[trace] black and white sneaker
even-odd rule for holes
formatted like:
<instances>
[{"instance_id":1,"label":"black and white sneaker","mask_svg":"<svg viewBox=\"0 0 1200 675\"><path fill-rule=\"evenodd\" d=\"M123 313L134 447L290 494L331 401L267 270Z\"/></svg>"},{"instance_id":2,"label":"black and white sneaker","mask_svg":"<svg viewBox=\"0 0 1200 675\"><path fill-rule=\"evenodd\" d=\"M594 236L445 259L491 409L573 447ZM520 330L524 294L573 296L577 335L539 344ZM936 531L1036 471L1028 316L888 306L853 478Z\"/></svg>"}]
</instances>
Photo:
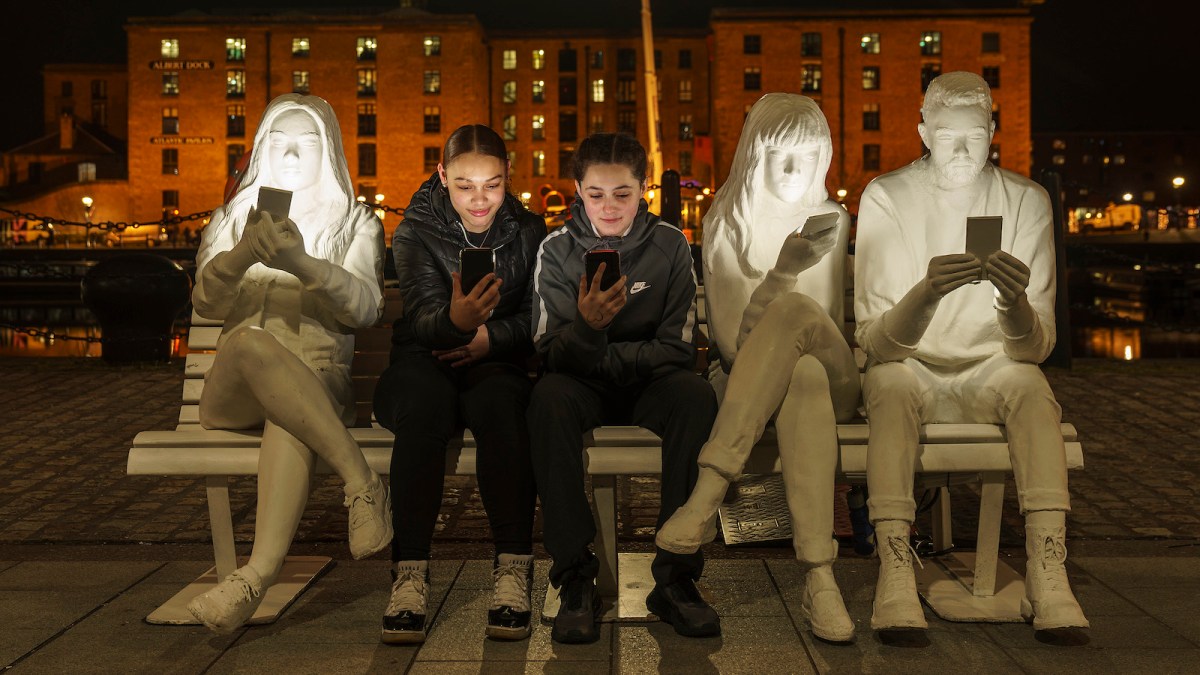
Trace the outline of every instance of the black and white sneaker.
<instances>
[{"instance_id":1,"label":"black and white sneaker","mask_svg":"<svg viewBox=\"0 0 1200 675\"><path fill-rule=\"evenodd\" d=\"M495 639L512 640L523 640L530 636L531 596L534 555L501 554L497 557L493 571L494 583L493 601L488 613L487 636Z\"/></svg>"},{"instance_id":2,"label":"black and white sneaker","mask_svg":"<svg viewBox=\"0 0 1200 675\"><path fill-rule=\"evenodd\" d=\"M400 644L423 643L426 637L429 587L428 561L401 561L396 563L392 572L393 576L392 590L382 622L382 642L389 644Z\"/></svg>"}]
</instances>

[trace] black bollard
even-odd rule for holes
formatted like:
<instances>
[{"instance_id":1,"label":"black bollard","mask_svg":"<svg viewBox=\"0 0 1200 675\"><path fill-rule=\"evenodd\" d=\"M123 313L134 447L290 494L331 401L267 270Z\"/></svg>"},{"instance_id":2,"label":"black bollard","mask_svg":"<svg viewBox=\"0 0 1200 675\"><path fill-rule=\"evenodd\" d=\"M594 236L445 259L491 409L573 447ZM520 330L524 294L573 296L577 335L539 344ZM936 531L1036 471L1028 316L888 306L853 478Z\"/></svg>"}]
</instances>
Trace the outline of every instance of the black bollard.
<instances>
[{"instance_id":1,"label":"black bollard","mask_svg":"<svg viewBox=\"0 0 1200 675\"><path fill-rule=\"evenodd\" d=\"M100 322L103 336L102 358L111 363L123 363L143 361L168 361L171 355L171 339L174 320L189 302L191 283L188 274L176 263L161 256L146 253L119 254L98 263L86 273L81 283L82 300Z\"/></svg>"}]
</instances>

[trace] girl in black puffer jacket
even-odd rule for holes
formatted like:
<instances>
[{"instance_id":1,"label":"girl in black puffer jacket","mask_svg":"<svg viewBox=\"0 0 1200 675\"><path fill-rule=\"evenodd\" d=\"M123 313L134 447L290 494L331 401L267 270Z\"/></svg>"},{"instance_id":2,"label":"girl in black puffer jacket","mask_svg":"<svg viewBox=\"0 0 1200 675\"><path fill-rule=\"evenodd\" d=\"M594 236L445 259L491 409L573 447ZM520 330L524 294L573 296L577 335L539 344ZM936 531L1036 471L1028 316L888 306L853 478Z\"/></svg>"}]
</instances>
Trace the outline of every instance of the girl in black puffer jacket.
<instances>
[{"instance_id":1,"label":"girl in black puffer jacket","mask_svg":"<svg viewBox=\"0 0 1200 675\"><path fill-rule=\"evenodd\" d=\"M478 484L496 544L495 595L489 612L487 635L503 639L523 639L529 635L532 539L536 491L530 460L525 415L531 388L526 363L533 350L530 334L531 280L538 247L546 232L545 220L525 209L506 189L509 164L505 144L493 130L481 124L459 127L447 140L439 170L416 191L393 238L393 252L404 314L394 322L391 364L381 376L374 397L376 419L395 434L390 473L395 535L392 543L393 591L383 619L382 641L390 643L421 642L425 639L431 540L442 498L445 450L452 433L464 425L476 438ZM469 247L493 249L496 269L464 295L458 270L460 250Z\"/></svg>"}]
</instances>

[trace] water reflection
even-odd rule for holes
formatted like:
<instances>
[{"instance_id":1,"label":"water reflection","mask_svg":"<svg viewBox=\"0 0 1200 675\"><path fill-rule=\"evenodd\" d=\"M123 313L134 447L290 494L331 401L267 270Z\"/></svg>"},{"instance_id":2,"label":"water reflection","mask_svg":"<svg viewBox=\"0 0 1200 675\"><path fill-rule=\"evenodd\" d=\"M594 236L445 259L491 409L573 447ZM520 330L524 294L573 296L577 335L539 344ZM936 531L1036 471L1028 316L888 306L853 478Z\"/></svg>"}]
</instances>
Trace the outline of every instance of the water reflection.
<instances>
[{"instance_id":1,"label":"water reflection","mask_svg":"<svg viewBox=\"0 0 1200 675\"><path fill-rule=\"evenodd\" d=\"M53 357L102 357L101 330L93 314L80 303L69 304L0 306L0 347L0 356ZM186 338L187 325L182 321L177 321L174 327L171 352L172 357L187 355ZM19 330L9 327L16 326Z\"/></svg>"}]
</instances>

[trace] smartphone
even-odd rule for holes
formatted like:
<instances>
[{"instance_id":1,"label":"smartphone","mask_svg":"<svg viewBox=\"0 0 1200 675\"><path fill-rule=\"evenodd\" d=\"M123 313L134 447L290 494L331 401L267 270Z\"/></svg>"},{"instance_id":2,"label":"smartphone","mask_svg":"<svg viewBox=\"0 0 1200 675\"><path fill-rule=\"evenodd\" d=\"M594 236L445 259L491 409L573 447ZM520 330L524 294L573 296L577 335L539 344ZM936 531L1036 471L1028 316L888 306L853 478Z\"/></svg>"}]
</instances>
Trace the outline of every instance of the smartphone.
<instances>
[{"instance_id":1,"label":"smartphone","mask_svg":"<svg viewBox=\"0 0 1200 675\"><path fill-rule=\"evenodd\" d=\"M601 263L605 263L605 270L601 279L601 290L608 290L621 278L619 251L610 249L597 249L586 253L586 276L589 289L596 272Z\"/></svg>"},{"instance_id":2,"label":"smartphone","mask_svg":"<svg viewBox=\"0 0 1200 675\"><path fill-rule=\"evenodd\" d=\"M271 214L273 220L279 221L286 220L289 214L292 197L292 192L284 190L263 186L259 188L257 209Z\"/></svg>"},{"instance_id":3,"label":"smartphone","mask_svg":"<svg viewBox=\"0 0 1200 675\"><path fill-rule=\"evenodd\" d=\"M985 263L990 255L1001 248L1002 216L978 216L967 218L965 252L975 256L981 263ZM980 280L987 280L986 269L981 268Z\"/></svg>"},{"instance_id":4,"label":"smartphone","mask_svg":"<svg viewBox=\"0 0 1200 675\"><path fill-rule=\"evenodd\" d=\"M839 213L835 212L829 212L808 217L802 227L796 231L799 235L808 239L812 239L827 231L836 227L839 219Z\"/></svg>"},{"instance_id":5,"label":"smartphone","mask_svg":"<svg viewBox=\"0 0 1200 675\"><path fill-rule=\"evenodd\" d=\"M459 254L461 285L463 294L469 294L484 276L495 271L495 257L494 250L488 247L480 248L468 248L461 249Z\"/></svg>"}]
</instances>

